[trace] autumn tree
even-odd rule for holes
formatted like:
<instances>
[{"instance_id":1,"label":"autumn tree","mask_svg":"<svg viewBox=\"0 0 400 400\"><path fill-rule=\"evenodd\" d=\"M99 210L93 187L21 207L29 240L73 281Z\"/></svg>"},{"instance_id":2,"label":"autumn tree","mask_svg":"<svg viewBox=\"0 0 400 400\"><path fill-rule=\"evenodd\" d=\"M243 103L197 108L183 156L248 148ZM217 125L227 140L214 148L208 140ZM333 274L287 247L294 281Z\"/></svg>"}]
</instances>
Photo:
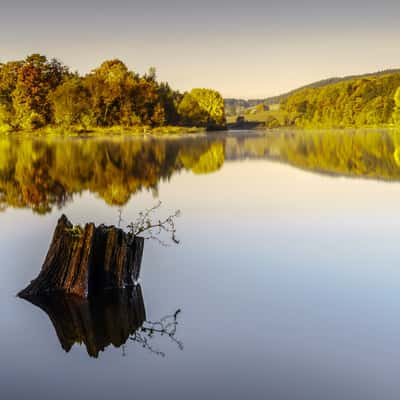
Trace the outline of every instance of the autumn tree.
<instances>
[{"instance_id":1,"label":"autumn tree","mask_svg":"<svg viewBox=\"0 0 400 400\"><path fill-rule=\"evenodd\" d=\"M17 61L15 62L9 62L5 64L0 65L0 127L5 126L11 127L13 125L14 113L12 94L16 87L18 75L18 71L22 64L22 62Z\"/></svg>"},{"instance_id":2,"label":"autumn tree","mask_svg":"<svg viewBox=\"0 0 400 400\"><path fill-rule=\"evenodd\" d=\"M131 125L134 118L132 96L137 84L137 78L135 74L129 71L125 64L121 61L116 59L103 62L100 67L92 71L85 79L85 83L91 96L92 109L96 123L101 126L124 125Z\"/></svg>"},{"instance_id":3,"label":"autumn tree","mask_svg":"<svg viewBox=\"0 0 400 400\"><path fill-rule=\"evenodd\" d=\"M45 56L37 54L33 54L26 59L18 70L17 80L15 89L12 94L13 105L16 115L16 121L21 127L30 129L42 126L51 122L52 116L51 104L49 98L49 94L61 83L63 79L68 73L68 69L55 59L49 61Z\"/></svg>"},{"instance_id":4,"label":"autumn tree","mask_svg":"<svg viewBox=\"0 0 400 400\"><path fill-rule=\"evenodd\" d=\"M179 122L179 117L177 109L181 101L183 96L177 91L172 90L168 83L162 82L158 86L159 100L164 110L166 122L166 124L171 125L177 125Z\"/></svg>"},{"instance_id":5,"label":"autumn tree","mask_svg":"<svg viewBox=\"0 0 400 400\"><path fill-rule=\"evenodd\" d=\"M138 79L137 85L134 91L133 96L134 109L135 115L137 115L143 125L156 126L161 126L165 124L166 120L165 111L161 99L158 85L155 79L152 75L146 75Z\"/></svg>"}]
</instances>

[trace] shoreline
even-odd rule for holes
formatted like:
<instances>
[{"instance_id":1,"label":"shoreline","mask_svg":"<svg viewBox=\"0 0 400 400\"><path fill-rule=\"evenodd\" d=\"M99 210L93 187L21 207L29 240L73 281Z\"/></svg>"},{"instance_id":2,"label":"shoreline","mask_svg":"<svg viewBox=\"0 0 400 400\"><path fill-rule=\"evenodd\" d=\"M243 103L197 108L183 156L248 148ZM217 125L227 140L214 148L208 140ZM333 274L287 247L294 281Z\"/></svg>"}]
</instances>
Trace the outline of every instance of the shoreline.
<instances>
[{"instance_id":1,"label":"shoreline","mask_svg":"<svg viewBox=\"0 0 400 400\"><path fill-rule=\"evenodd\" d=\"M96 128L85 130L62 128L45 128L32 131L24 131L20 130L14 131L0 132L0 138L36 138L40 139L53 138L100 138L104 139L111 138L125 137L145 139L173 139L192 138L201 136L210 137L238 137L242 136L251 137L256 137L274 134L291 134L309 132L338 132L342 133L347 131L350 134L363 131L367 132L380 131L400 131L400 127L393 125L387 125L385 126L380 126L333 128L308 128L290 127L268 128L244 129L233 128L222 130L211 130L209 131L205 128L189 127L191 128L173 126L153 128L141 128L133 129L120 127L100 128Z\"/></svg>"}]
</instances>

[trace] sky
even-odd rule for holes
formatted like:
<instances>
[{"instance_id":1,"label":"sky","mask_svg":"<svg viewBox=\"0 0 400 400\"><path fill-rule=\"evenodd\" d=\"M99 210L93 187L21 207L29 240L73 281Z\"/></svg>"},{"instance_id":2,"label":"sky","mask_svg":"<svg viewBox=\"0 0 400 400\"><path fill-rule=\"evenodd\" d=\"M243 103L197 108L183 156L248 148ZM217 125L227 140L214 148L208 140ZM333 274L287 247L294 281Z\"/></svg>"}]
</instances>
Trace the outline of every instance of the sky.
<instances>
[{"instance_id":1,"label":"sky","mask_svg":"<svg viewBox=\"0 0 400 400\"><path fill-rule=\"evenodd\" d=\"M333 1L319 0L201 0L140 0L0 0L0 62L22 59L29 54L38 52L58 59L84 75L107 59L120 58L132 70L143 74L150 67L156 67L159 79L170 83L173 88L185 91L197 86L218 89L224 97L259 98L275 95L314 81L331 77L362 73L400 67L400 0L337 0Z\"/></svg>"}]
</instances>

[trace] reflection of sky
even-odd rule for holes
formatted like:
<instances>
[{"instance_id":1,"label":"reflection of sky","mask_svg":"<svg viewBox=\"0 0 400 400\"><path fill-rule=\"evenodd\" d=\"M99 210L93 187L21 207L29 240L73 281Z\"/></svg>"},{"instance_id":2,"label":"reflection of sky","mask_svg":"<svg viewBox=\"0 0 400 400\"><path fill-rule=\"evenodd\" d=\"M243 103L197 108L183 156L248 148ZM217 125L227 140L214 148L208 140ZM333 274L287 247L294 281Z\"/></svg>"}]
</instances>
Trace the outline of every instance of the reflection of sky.
<instances>
[{"instance_id":1,"label":"reflection of sky","mask_svg":"<svg viewBox=\"0 0 400 400\"><path fill-rule=\"evenodd\" d=\"M117 57L126 61L130 68L143 73L150 66L157 66L161 80L168 80L175 88L186 90L193 87L212 87L220 90L224 96L258 97L281 93L306 83L329 77L376 71L399 66L398 49L400 3L396 0L383 0L379 2L370 0L246 0L154 0L145 2L136 0L68 0L1 0L0 35L1 61L22 58L33 52L40 52L60 58L74 69L87 72L104 60Z\"/></svg>"},{"instance_id":2,"label":"reflection of sky","mask_svg":"<svg viewBox=\"0 0 400 400\"><path fill-rule=\"evenodd\" d=\"M32 397L46 399L94 398L120 398L127 395L140 398L193 399L215 398L224 399L397 399L400 389L397 375L400 364L400 320L399 315L400 281L398 231L400 184L320 176L275 163L259 161L228 163L218 173L196 176L186 173L175 175L169 183L160 183L159 193L166 212L180 208L183 215L178 221L178 233L183 242L180 246L166 249L150 243L146 243L142 280L147 317L154 320L180 307L183 311L177 336L185 343L185 350L180 352L167 342L165 359L159 359L132 345L127 346L128 358L122 358L120 350L110 349L96 361L89 359L82 347L75 347L67 356L61 349L47 316L38 309L12 296L38 272L60 210L45 217L35 216L30 211L8 210L0 215L0 257L2 261L0 273L0 386L8 399ZM93 220L110 224L117 221L117 209L107 207L102 200L86 193L63 210L74 223ZM148 194L135 195L123 211L124 220L133 219L137 212L156 201Z\"/></svg>"}]
</instances>

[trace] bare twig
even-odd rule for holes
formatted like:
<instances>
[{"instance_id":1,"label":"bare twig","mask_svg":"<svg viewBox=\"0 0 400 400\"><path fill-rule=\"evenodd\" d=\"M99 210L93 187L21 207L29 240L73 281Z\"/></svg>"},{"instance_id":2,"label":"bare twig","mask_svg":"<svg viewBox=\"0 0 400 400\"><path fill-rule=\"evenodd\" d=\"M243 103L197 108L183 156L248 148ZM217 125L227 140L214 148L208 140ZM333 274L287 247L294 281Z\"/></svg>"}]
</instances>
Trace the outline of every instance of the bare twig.
<instances>
[{"instance_id":1,"label":"bare twig","mask_svg":"<svg viewBox=\"0 0 400 400\"><path fill-rule=\"evenodd\" d=\"M140 212L136 220L128 225L129 233L134 237L139 235L148 240L155 240L165 247L169 244L160 237L162 234L170 236L170 240L175 244L179 244L179 241L176 237L176 232L175 219L180 216L180 211L178 210L173 214L164 219L160 219L156 221L152 220L155 213L161 206L161 200L155 206Z\"/></svg>"}]
</instances>

